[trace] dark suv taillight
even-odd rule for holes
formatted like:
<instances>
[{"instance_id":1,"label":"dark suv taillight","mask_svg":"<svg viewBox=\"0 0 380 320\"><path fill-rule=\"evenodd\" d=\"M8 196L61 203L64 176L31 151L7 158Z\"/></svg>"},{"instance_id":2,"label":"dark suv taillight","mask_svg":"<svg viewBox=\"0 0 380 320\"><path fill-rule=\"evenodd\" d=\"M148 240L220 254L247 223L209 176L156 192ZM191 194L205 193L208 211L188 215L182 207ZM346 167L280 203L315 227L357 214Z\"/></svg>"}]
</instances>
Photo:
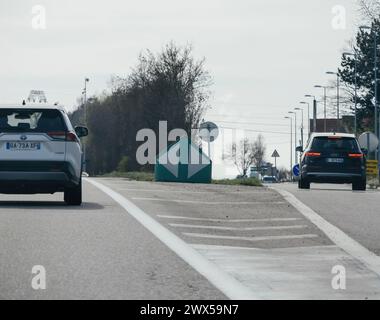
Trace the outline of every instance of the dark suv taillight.
<instances>
[{"instance_id":1,"label":"dark suv taillight","mask_svg":"<svg viewBox=\"0 0 380 320\"><path fill-rule=\"evenodd\" d=\"M321 155L321 153L320 152L316 152L308 151L310 152L306 152L305 155L307 157L320 157Z\"/></svg>"},{"instance_id":2,"label":"dark suv taillight","mask_svg":"<svg viewBox=\"0 0 380 320\"><path fill-rule=\"evenodd\" d=\"M363 159L364 157L365 156L361 153L352 153L348 154L349 159L350 158Z\"/></svg>"}]
</instances>

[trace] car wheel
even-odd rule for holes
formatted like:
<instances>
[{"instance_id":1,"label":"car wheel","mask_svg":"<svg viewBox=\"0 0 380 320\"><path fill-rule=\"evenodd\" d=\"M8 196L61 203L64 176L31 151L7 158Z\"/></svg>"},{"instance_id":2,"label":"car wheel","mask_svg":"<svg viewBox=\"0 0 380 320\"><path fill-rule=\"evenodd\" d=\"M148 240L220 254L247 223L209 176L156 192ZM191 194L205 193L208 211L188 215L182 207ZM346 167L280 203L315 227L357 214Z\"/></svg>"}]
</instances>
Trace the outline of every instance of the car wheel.
<instances>
[{"instance_id":1,"label":"car wheel","mask_svg":"<svg viewBox=\"0 0 380 320\"><path fill-rule=\"evenodd\" d=\"M366 189L366 180L362 180L362 181L353 182L352 186L352 190L357 191L365 191Z\"/></svg>"},{"instance_id":2,"label":"car wheel","mask_svg":"<svg viewBox=\"0 0 380 320\"><path fill-rule=\"evenodd\" d=\"M298 185L299 189L310 189L310 182L307 180L301 178L298 182Z\"/></svg>"},{"instance_id":3,"label":"car wheel","mask_svg":"<svg viewBox=\"0 0 380 320\"><path fill-rule=\"evenodd\" d=\"M81 205L82 203L82 182L81 180L77 187L76 186L72 188L65 188L64 193L64 201L69 205Z\"/></svg>"}]
</instances>

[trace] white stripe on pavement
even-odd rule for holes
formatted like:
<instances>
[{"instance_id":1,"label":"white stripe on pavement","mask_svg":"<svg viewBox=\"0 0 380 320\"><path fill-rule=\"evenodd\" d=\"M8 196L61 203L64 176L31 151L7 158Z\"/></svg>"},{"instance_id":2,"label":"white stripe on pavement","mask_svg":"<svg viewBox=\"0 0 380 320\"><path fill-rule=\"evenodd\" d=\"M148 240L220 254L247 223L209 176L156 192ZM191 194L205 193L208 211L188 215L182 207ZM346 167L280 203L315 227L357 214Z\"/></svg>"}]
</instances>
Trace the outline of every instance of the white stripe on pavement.
<instances>
[{"instance_id":1,"label":"white stripe on pavement","mask_svg":"<svg viewBox=\"0 0 380 320\"><path fill-rule=\"evenodd\" d=\"M183 235L191 237L200 238L215 239L236 240L251 241L253 242L258 241L279 240L303 239L311 238L315 238L319 237L318 235L314 234L292 235L284 236L274 236L252 237L231 236L213 235L194 233L182 233Z\"/></svg>"},{"instance_id":2,"label":"white stripe on pavement","mask_svg":"<svg viewBox=\"0 0 380 320\"><path fill-rule=\"evenodd\" d=\"M148 189L127 188L118 188L118 190L122 191L143 192L148 192L167 193L188 194L204 194L206 195L210 193L214 194L215 193L219 193L222 191L220 190L216 190L198 191L182 190L184 191L176 190L168 190ZM256 194L258 193L263 194L267 194L270 192L264 191L227 191L223 190L222 193L225 194Z\"/></svg>"},{"instance_id":3,"label":"white stripe on pavement","mask_svg":"<svg viewBox=\"0 0 380 320\"><path fill-rule=\"evenodd\" d=\"M200 218L183 216L165 215L157 215L157 217L164 219L171 219L186 220L195 221L216 222L236 223L255 222L277 222L294 221L303 220L300 218L266 218L260 219L262 218L254 219L229 219L223 218L225 219L209 218Z\"/></svg>"},{"instance_id":4,"label":"white stripe on pavement","mask_svg":"<svg viewBox=\"0 0 380 320\"><path fill-rule=\"evenodd\" d=\"M216 266L216 265L205 258L188 244L159 223L130 201L115 191L99 182L86 178L84 180L90 183L105 193L121 206L133 217L161 241L181 258L202 275L229 298L239 300L247 300L260 299L260 295L255 293L233 277Z\"/></svg>"},{"instance_id":5,"label":"white stripe on pavement","mask_svg":"<svg viewBox=\"0 0 380 320\"><path fill-rule=\"evenodd\" d=\"M251 247L231 246L217 245L195 244L190 244L192 247L198 250L219 250L223 251L227 249L230 250L242 250L250 252L250 251L254 252L261 251L267 251L265 252L271 251L278 250L276 249L271 248L273 249L264 248L266 249L261 248ZM325 245L321 246L299 246L295 247L285 248L283 249L301 249L303 248L313 250L318 249L335 248L339 248L335 245Z\"/></svg>"},{"instance_id":6,"label":"white stripe on pavement","mask_svg":"<svg viewBox=\"0 0 380 320\"><path fill-rule=\"evenodd\" d=\"M344 232L327 221L310 208L297 199L294 195L287 191L275 188L271 188L278 192L292 205L301 213L326 234L327 237L343 250L345 251L353 257L357 259L378 275L380 275L380 257L373 253L353 239L346 234Z\"/></svg>"},{"instance_id":7,"label":"white stripe on pavement","mask_svg":"<svg viewBox=\"0 0 380 320\"><path fill-rule=\"evenodd\" d=\"M303 229L308 227L307 225L303 225L283 226L273 226L251 227L232 227L214 226L194 225L169 223L169 225L173 227L184 228L206 229L215 230L221 230L242 231L247 231L274 230L280 230L299 229Z\"/></svg>"},{"instance_id":8,"label":"white stripe on pavement","mask_svg":"<svg viewBox=\"0 0 380 320\"><path fill-rule=\"evenodd\" d=\"M149 198L135 197L130 198L133 200L142 201L157 201L164 202L185 203L196 204L215 205L219 205L217 204L226 205L237 205L258 204L266 204L269 202L265 201L258 201L246 202L242 201L226 202L217 202L205 201L185 200L168 199L158 198ZM284 201L272 201L271 204L282 204L287 203Z\"/></svg>"}]
</instances>

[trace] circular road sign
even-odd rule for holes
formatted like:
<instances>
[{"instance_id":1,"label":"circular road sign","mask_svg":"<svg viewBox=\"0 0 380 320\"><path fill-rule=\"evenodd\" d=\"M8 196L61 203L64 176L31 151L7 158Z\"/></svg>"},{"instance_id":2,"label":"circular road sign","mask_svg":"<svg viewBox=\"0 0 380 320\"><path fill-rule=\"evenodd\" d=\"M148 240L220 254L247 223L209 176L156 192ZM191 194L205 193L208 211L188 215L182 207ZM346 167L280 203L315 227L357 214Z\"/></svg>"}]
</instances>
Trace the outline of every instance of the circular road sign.
<instances>
[{"instance_id":1,"label":"circular road sign","mask_svg":"<svg viewBox=\"0 0 380 320\"><path fill-rule=\"evenodd\" d=\"M376 150L379 144L379 141L375 134L374 134L371 132L366 132L362 134L361 134L358 140L361 147L361 148L365 148L370 152L372 152Z\"/></svg>"},{"instance_id":2,"label":"circular road sign","mask_svg":"<svg viewBox=\"0 0 380 320\"><path fill-rule=\"evenodd\" d=\"M217 138L219 134L219 130L216 124L212 122L202 122L199 129L199 135L202 140L208 142L214 142Z\"/></svg>"}]
</instances>

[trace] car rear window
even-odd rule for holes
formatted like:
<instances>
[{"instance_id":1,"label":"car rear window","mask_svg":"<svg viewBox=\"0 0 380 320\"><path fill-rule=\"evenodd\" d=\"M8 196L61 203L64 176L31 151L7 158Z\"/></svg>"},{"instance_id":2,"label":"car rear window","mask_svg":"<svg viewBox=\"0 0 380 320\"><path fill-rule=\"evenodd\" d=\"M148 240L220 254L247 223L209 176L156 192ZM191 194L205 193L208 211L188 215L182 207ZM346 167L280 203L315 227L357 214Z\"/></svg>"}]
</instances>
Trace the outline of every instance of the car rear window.
<instances>
[{"instance_id":1,"label":"car rear window","mask_svg":"<svg viewBox=\"0 0 380 320\"><path fill-rule=\"evenodd\" d=\"M355 138L343 137L315 137L312 142L311 149L312 151L324 153L332 153L353 152L360 152L358 144Z\"/></svg>"},{"instance_id":2,"label":"car rear window","mask_svg":"<svg viewBox=\"0 0 380 320\"><path fill-rule=\"evenodd\" d=\"M39 132L66 131L66 127L62 115L59 110L51 109L0 109L0 132L4 133L5 132Z\"/></svg>"}]
</instances>

